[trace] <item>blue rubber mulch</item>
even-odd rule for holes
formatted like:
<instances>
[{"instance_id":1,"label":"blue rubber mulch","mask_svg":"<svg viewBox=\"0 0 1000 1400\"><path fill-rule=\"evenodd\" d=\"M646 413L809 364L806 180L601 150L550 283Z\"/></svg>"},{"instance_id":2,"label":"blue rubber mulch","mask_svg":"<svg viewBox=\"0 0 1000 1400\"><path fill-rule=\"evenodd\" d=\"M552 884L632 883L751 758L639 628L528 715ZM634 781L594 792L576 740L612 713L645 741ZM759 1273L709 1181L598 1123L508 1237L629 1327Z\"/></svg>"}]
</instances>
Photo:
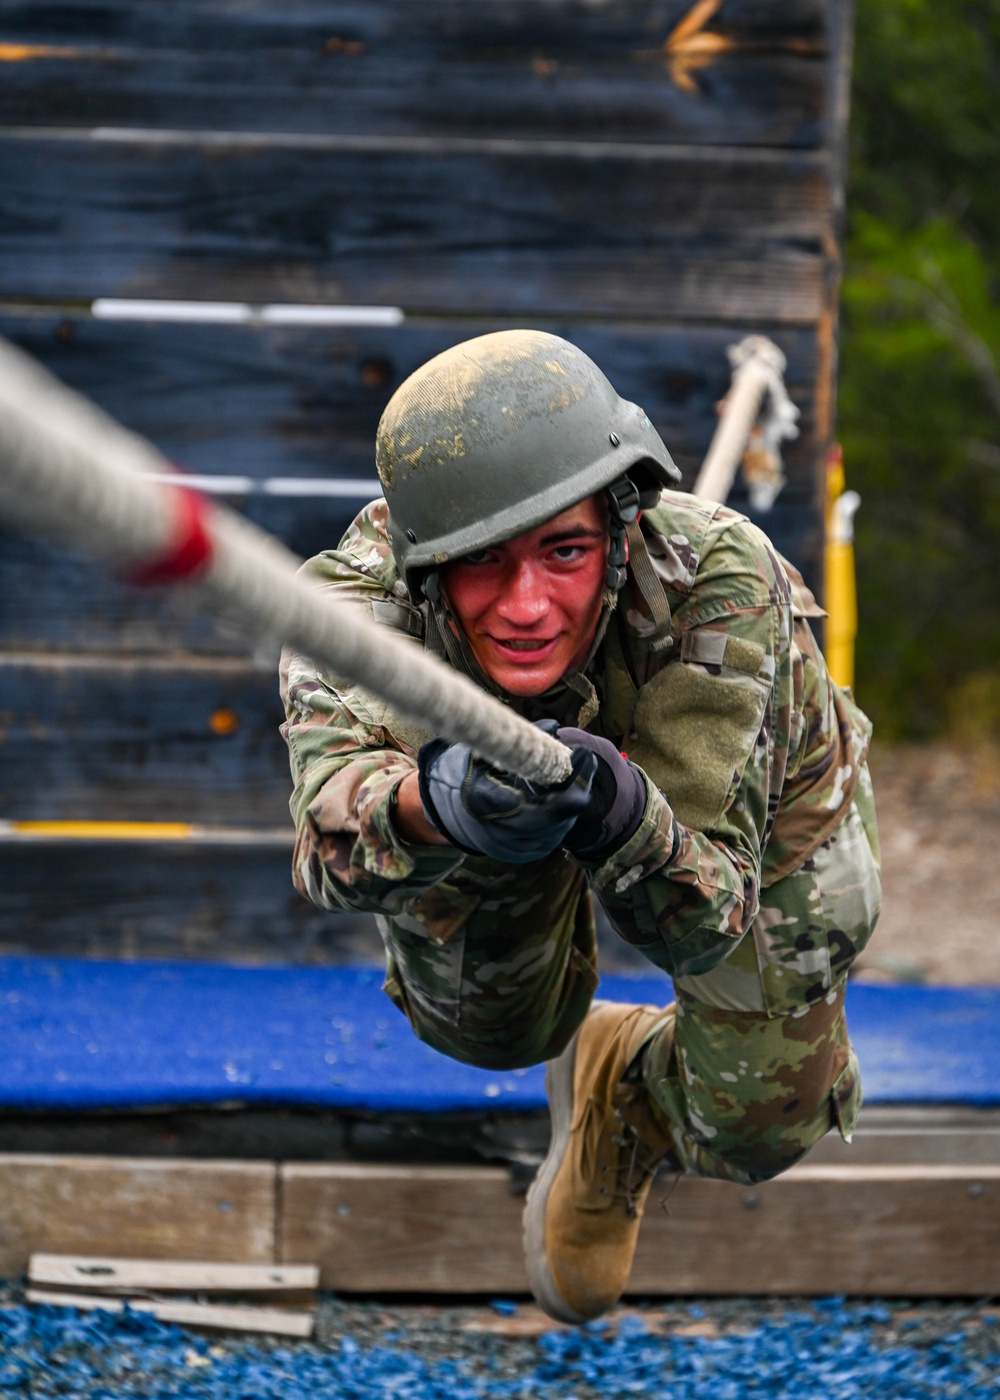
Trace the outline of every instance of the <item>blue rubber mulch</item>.
<instances>
[{"instance_id":1,"label":"blue rubber mulch","mask_svg":"<svg viewBox=\"0 0 1000 1400\"><path fill-rule=\"evenodd\" d=\"M299 968L3 956L0 960L0 1107L49 1110L243 1102L392 1111L437 1112L480 1108L527 1110L544 1107L542 1070L484 1071L455 1063L419 1043L381 990L381 970L356 966ZM851 984L848 1015L863 1069L868 1102L999 1104L1000 1060L992 1050L1000 1039L1000 988L943 988ZM616 1000L667 1002L671 992L667 978L607 976L600 994Z\"/></svg>"},{"instance_id":2,"label":"blue rubber mulch","mask_svg":"<svg viewBox=\"0 0 1000 1400\"><path fill-rule=\"evenodd\" d=\"M387 1330L383 1342L359 1342L346 1333L326 1345L227 1341L222 1347L137 1314L77 1313L65 1309L12 1307L0 1309L0 1394L46 1400L59 1396L82 1400L372 1400L504 1400L530 1396L546 1400L638 1395L650 1400L742 1400L752 1397L797 1397L801 1400L938 1400L945 1396L982 1400L998 1395L1000 1364L995 1324L987 1317L928 1338L915 1322L878 1303L852 1304L830 1299L751 1321L737 1331L714 1336L660 1335L646 1327L656 1314L626 1316L616 1329L599 1325L549 1332L525 1348L494 1337L475 1343L456 1334L454 1354L434 1358L409 1342L405 1329Z\"/></svg>"}]
</instances>

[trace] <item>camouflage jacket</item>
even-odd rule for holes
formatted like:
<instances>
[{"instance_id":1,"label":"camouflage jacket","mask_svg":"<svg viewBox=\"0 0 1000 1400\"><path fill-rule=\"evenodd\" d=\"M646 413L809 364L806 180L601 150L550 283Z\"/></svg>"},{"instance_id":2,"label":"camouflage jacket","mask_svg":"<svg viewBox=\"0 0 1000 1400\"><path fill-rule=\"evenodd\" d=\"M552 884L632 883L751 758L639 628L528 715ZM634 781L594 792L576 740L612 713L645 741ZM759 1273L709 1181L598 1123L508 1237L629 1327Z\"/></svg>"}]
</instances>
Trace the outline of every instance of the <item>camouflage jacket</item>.
<instances>
[{"instance_id":1,"label":"camouflage jacket","mask_svg":"<svg viewBox=\"0 0 1000 1400\"><path fill-rule=\"evenodd\" d=\"M639 829L606 863L583 872L620 933L673 975L704 972L727 956L756 916L760 889L798 868L841 821L849 806L866 756L870 727L852 699L832 683L805 618L823 615L799 576L754 525L730 509L674 491L641 519L647 549L671 610L671 646L654 650L647 642L653 629L640 592L627 580L588 673L598 701L587 727L614 739L647 776L648 800ZM568 891L582 888L574 861L561 850L532 866L508 867L446 847L411 847L394 831L393 809L397 785L415 766L415 750L426 736L369 693L340 681L300 655L282 657L282 689L294 790L290 804L297 832L293 873L297 888L316 904L418 919L431 938L444 943L471 913L515 888L528 895L534 883L549 890L563 871ZM360 512L337 549L321 553L304 567L320 582L371 609L374 619L404 628L419 646L424 623L398 576L387 538L385 501L376 501Z\"/></svg>"}]
</instances>

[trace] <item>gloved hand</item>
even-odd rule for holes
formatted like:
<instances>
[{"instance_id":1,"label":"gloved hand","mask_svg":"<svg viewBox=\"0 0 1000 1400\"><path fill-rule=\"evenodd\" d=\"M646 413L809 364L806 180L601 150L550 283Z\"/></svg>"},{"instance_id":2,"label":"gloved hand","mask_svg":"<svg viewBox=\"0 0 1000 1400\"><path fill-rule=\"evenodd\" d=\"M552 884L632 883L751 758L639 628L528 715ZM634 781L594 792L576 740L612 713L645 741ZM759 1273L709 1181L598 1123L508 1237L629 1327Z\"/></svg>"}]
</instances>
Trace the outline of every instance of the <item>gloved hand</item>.
<instances>
[{"instance_id":1,"label":"gloved hand","mask_svg":"<svg viewBox=\"0 0 1000 1400\"><path fill-rule=\"evenodd\" d=\"M559 787L545 789L516 775L501 772L474 755L467 745L434 739L420 747L418 758L420 796L427 818L458 848L508 863L528 863L542 858L563 845L580 812L587 808L597 761L585 748L573 755L571 776ZM556 727L553 721L544 721L538 726L551 734Z\"/></svg>"},{"instance_id":2,"label":"gloved hand","mask_svg":"<svg viewBox=\"0 0 1000 1400\"><path fill-rule=\"evenodd\" d=\"M611 741L576 728L563 727L556 730L556 737L572 749L574 763L580 754L587 753L596 759L597 769L591 786L587 805L567 834L564 845L574 856L587 861L599 861L626 842L636 831L641 821L647 800L647 789L641 771L626 758Z\"/></svg>"}]
</instances>

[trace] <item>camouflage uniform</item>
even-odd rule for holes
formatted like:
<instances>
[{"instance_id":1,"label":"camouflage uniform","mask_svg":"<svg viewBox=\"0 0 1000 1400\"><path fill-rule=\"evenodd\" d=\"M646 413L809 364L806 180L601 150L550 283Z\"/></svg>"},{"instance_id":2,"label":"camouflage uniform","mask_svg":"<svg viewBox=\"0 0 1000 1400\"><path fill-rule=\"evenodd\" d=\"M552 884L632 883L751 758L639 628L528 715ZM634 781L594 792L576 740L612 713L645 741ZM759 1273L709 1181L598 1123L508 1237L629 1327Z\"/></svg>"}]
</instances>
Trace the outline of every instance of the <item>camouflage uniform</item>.
<instances>
[{"instance_id":1,"label":"camouflage uniform","mask_svg":"<svg viewBox=\"0 0 1000 1400\"><path fill-rule=\"evenodd\" d=\"M293 655L283 658L284 727L294 778L295 884L316 905L375 912L387 953L386 989L422 1038L454 1058L493 1069L524 1065L559 1055L587 1012L597 981L595 930L589 890L596 892L619 934L675 979L676 1016L648 1047L642 1074L684 1170L749 1183L787 1168L835 1123L848 1138L860 1105L860 1081L842 1010L845 975L873 929L879 908L878 847L866 757L870 727L849 695L832 684L805 617L822 615L798 574L747 519L724 507L669 490L641 521L647 549L671 610L671 646L659 646L641 592L626 581L587 673L566 690L559 719L611 737L647 775L648 799L639 829L604 865L584 867L561 850L531 865L508 866L444 846L411 847L393 829L394 795L424 737L380 700ZM420 639L424 622L400 581L387 539L385 503L377 500L359 515L340 545L306 566L322 581Z\"/></svg>"}]
</instances>

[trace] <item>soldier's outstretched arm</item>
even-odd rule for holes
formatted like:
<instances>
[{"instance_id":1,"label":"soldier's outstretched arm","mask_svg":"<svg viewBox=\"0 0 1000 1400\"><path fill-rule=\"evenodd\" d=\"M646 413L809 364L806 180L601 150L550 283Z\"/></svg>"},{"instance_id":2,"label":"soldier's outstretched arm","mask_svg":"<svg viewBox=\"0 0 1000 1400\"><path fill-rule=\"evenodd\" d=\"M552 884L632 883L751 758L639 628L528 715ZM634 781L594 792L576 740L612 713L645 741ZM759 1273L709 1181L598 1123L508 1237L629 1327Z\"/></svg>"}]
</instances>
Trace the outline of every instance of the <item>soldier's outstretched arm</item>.
<instances>
[{"instance_id":1,"label":"soldier's outstretched arm","mask_svg":"<svg viewBox=\"0 0 1000 1400\"><path fill-rule=\"evenodd\" d=\"M395 817L399 792L408 779L416 782L418 735L409 743L388 724L388 708L372 695L324 671L309 658L287 651L282 655L280 679L286 719L281 731L287 743L294 788L289 805L297 832L292 877L301 894L320 907L394 913L442 879L462 861L462 852L438 841L421 841ZM338 548L312 559L305 568L318 583L359 602L383 606L394 603L397 575L384 531L384 502L376 502L361 511Z\"/></svg>"}]
</instances>

